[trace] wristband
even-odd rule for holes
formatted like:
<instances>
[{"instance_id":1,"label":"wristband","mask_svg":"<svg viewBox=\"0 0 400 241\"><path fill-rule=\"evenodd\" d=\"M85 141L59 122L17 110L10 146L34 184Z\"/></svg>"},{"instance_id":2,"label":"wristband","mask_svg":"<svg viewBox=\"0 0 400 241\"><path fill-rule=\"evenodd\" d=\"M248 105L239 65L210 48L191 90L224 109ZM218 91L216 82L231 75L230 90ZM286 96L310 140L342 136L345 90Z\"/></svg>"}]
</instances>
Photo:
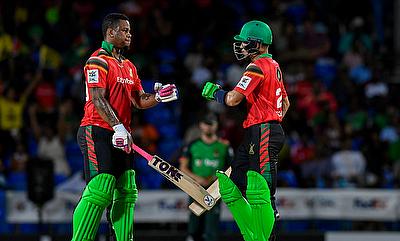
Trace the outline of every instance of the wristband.
<instances>
[{"instance_id":1,"label":"wristband","mask_svg":"<svg viewBox=\"0 0 400 241\"><path fill-rule=\"evenodd\" d=\"M228 92L221 89L218 90L214 93L214 97L217 102L223 104L225 104L225 97L227 93Z\"/></svg>"}]
</instances>

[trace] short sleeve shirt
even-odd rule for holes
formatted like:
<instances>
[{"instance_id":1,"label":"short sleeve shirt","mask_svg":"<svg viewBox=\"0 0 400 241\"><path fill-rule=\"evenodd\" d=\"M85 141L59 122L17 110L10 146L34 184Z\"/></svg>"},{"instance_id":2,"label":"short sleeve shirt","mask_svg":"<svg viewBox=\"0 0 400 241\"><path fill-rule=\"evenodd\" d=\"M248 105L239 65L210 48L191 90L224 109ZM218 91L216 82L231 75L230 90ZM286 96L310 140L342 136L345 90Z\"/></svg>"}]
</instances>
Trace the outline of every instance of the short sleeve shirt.
<instances>
[{"instance_id":1,"label":"short sleeve shirt","mask_svg":"<svg viewBox=\"0 0 400 241\"><path fill-rule=\"evenodd\" d=\"M282 104L282 99L288 97L283 82L282 73L278 63L272 59L272 56L268 54L264 54L248 65L240 80L234 89L235 90L245 95L247 103L247 115L243 125L246 128L253 125L270 121L276 121L281 122L283 117Z\"/></svg>"},{"instance_id":2,"label":"short sleeve shirt","mask_svg":"<svg viewBox=\"0 0 400 241\"><path fill-rule=\"evenodd\" d=\"M143 89L135 67L128 59L118 60L105 50L101 48L92 54L90 58L88 59L84 68L86 96L86 101L84 109L84 115L81 122L81 126L93 125L112 130L112 128L98 113L93 103L89 88L102 88L106 90L106 98L120 122L124 124L125 128L130 130L132 105L131 100L136 91L143 91Z\"/></svg>"}]
</instances>

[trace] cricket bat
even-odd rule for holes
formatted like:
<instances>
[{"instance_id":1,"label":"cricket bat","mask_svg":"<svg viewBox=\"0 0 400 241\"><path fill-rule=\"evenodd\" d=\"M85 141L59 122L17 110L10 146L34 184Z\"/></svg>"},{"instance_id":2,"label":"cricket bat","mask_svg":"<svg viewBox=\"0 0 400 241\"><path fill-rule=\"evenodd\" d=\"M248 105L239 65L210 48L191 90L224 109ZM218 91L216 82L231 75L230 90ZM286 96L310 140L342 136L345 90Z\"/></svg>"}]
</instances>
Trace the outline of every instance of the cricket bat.
<instances>
[{"instance_id":1,"label":"cricket bat","mask_svg":"<svg viewBox=\"0 0 400 241\"><path fill-rule=\"evenodd\" d=\"M215 205L214 197L208 193L204 188L193 179L189 176L180 170L156 155L152 155L148 153L133 143L132 145L133 150L143 157L148 161L148 165L154 169L179 188L190 196L204 209L209 210Z\"/></svg>"},{"instance_id":2,"label":"cricket bat","mask_svg":"<svg viewBox=\"0 0 400 241\"><path fill-rule=\"evenodd\" d=\"M207 192L211 195L214 200L214 206L216 203L221 197L219 190L219 183L217 179L207 190ZM205 207L201 204L196 201L198 200L196 200L189 205L189 209L196 215L199 216L209 209L203 208ZM225 172L225 174L229 177L231 173L232 170L230 166Z\"/></svg>"}]
</instances>

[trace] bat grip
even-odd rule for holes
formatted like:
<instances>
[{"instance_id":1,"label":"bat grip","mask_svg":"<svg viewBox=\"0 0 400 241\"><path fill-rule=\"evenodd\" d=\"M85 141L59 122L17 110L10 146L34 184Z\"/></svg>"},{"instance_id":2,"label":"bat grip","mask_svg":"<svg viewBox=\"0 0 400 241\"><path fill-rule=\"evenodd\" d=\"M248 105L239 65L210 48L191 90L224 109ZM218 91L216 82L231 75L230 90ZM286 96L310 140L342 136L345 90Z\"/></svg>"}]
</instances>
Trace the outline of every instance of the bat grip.
<instances>
[{"instance_id":1,"label":"bat grip","mask_svg":"<svg viewBox=\"0 0 400 241\"><path fill-rule=\"evenodd\" d=\"M133 150L143 157L148 161L151 161L153 158L154 157L136 145L132 143L132 146Z\"/></svg>"}]
</instances>

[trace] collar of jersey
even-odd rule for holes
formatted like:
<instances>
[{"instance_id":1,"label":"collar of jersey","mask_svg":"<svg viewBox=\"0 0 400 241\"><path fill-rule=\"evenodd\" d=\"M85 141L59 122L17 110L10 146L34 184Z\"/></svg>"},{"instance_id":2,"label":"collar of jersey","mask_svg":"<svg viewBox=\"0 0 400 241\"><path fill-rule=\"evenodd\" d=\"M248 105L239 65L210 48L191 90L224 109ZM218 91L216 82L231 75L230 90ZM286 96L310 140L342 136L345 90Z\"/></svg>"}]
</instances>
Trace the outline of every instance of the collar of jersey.
<instances>
[{"instance_id":1,"label":"collar of jersey","mask_svg":"<svg viewBox=\"0 0 400 241\"><path fill-rule=\"evenodd\" d=\"M272 54L266 53L264 54L262 54L258 56L255 58L256 60L262 58L272 58Z\"/></svg>"},{"instance_id":2,"label":"collar of jersey","mask_svg":"<svg viewBox=\"0 0 400 241\"><path fill-rule=\"evenodd\" d=\"M102 41L102 45L101 47L111 55L112 55L112 51L114 47L114 45L108 42L104 41Z\"/></svg>"}]
</instances>

